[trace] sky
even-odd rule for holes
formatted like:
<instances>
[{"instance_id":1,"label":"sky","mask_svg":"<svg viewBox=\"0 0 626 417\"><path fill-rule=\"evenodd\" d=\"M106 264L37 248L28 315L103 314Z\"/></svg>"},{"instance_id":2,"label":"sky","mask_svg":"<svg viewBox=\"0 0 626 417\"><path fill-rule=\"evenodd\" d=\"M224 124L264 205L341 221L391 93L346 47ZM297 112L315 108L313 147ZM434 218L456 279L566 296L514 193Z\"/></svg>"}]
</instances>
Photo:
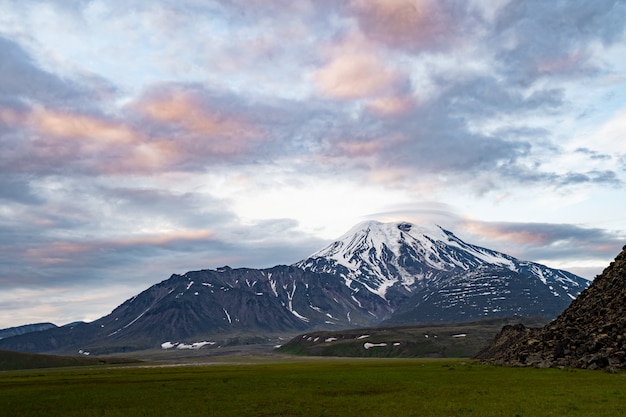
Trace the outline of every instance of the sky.
<instances>
[{"instance_id":1,"label":"sky","mask_svg":"<svg viewBox=\"0 0 626 417\"><path fill-rule=\"evenodd\" d=\"M468 242L594 279L626 245L626 1L458 0L150 0L0 0L0 329L35 322L65 323L98 319L129 298L176 273L224 266L261 268L297 262L331 242L361 221L372 220L438 224Z\"/></svg>"}]
</instances>

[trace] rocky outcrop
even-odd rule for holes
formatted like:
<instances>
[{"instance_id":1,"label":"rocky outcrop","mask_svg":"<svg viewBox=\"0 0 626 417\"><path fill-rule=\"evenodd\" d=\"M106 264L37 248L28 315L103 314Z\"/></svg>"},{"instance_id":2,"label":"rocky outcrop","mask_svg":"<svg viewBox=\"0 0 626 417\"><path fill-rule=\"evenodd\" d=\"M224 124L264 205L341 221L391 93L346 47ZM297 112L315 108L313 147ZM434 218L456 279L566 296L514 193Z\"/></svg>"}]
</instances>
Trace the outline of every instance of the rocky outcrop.
<instances>
[{"instance_id":1,"label":"rocky outcrop","mask_svg":"<svg viewBox=\"0 0 626 417\"><path fill-rule=\"evenodd\" d=\"M551 323L540 329L527 328L521 325L505 326L490 346L479 353L476 357L484 362L509 366L566 367L613 370L626 369L626 245L620 254L568 308Z\"/></svg>"}]
</instances>

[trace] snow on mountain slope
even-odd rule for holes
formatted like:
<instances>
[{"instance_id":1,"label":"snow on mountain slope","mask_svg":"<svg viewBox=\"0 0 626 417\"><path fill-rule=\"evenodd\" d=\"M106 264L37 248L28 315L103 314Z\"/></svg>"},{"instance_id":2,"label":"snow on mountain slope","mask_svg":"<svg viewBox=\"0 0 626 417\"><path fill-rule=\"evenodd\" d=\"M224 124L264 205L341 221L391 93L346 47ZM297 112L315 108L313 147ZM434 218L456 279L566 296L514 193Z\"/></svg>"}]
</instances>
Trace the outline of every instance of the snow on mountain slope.
<instances>
[{"instance_id":1,"label":"snow on mountain slope","mask_svg":"<svg viewBox=\"0 0 626 417\"><path fill-rule=\"evenodd\" d=\"M390 299L390 290L394 296L399 292L407 296L432 285L441 279L459 275L479 268L490 267L507 270L527 276L531 279L538 280L553 291L556 296L566 295L570 300L575 297L588 286L589 282L565 271L555 270L539 264L519 260L499 252L466 243L447 230L435 225L420 226L405 222L387 223L369 221L357 225L337 240L296 265L307 270L337 274L341 276L348 287L357 288L361 286L385 299Z\"/></svg>"}]
</instances>

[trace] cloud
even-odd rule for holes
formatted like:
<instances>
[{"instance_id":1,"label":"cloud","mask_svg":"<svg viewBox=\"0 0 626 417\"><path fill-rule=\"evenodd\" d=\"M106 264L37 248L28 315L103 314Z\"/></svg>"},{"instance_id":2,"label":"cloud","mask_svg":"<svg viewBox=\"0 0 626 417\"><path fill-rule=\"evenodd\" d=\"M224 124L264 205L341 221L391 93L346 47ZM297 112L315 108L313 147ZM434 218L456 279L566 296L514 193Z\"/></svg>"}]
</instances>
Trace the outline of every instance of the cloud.
<instances>
[{"instance_id":1,"label":"cloud","mask_svg":"<svg viewBox=\"0 0 626 417\"><path fill-rule=\"evenodd\" d=\"M0 33L0 54L3 58L0 67L0 105L11 106L3 110L3 116L0 120L10 119L15 116L10 116L11 107L21 106L25 101L36 100L43 103L50 103L63 104L81 99L83 91L76 85L41 69L38 66L28 53L17 43L7 38Z\"/></svg>"},{"instance_id":2,"label":"cloud","mask_svg":"<svg viewBox=\"0 0 626 417\"><path fill-rule=\"evenodd\" d=\"M292 155L308 157L331 124L326 122L334 116L325 103L312 102L305 103L291 99L266 99L260 101L222 90L198 85L171 84L155 86L129 107L135 115L137 122L141 124L151 137L160 137L171 142L180 154L180 160L170 169L175 170L200 172L213 167L234 164L238 166L278 163Z\"/></svg>"},{"instance_id":3,"label":"cloud","mask_svg":"<svg viewBox=\"0 0 626 417\"><path fill-rule=\"evenodd\" d=\"M618 177L615 172L610 170L598 171L593 170L586 173L568 173L561 177L560 184L564 186L573 184L586 183L610 184L613 185L619 186L623 183Z\"/></svg>"},{"instance_id":4,"label":"cloud","mask_svg":"<svg viewBox=\"0 0 626 417\"><path fill-rule=\"evenodd\" d=\"M160 251L168 251L181 252L189 250L193 250L193 246L198 246L205 242L210 242L213 238L213 232L206 230L190 230L164 231L158 234L143 234L138 236L128 235L120 238L68 240L63 241L59 240L48 242L42 245L34 245L26 250L24 258L30 264L44 268L49 267L59 267L82 268L104 262L122 262L127 263L133 261L128 257L135 256L146 258L157 256Z\"/></svg>"},{"instance_id":5,"label":"cloud","mask_svg":"<svg viewBox=\"0 0 626 417\"><path fill-rule=\"evenodd\" d=\"M417 105L416 101L408 95L400 95L396 96L388 96L374 99L369 101L367 104L369 110L381 116L393 116L406 114Z\"/></svg>"},{"instance_id":6,"label":"cloud","mask_svg":"<svg viewBox=\"0 0 626 417\"><path fill-rule=\"evenodd\" d=\"M533 85L508 78L510 69L500 55L507 48L507 44L497 44L494 36L491 51L479 51L480 58L490 55L498 60L476 67L455 66L455 60L439 64L428 73L433 88L430 94L420 97L414 83L387 55L386 47L402 47L402 43L376 40L361 26L363 33L352 31L329 49L331 59L315 73L314 80L326 96L337 99L361 101L365 110L355 124L345 117L346 128L326 136L325 161L372 172L369 178L389 178L389 172L395 172L393 179L413 179L428 174L438 174L445 184L453 183L469 175L478 180L469 185L481 194L489 190L505 187L512 183L545 183L562 186L586 183L619 184L619 179L609 168L580 172L573 170L563 172L553 171L549 165L536 162L562 156L563 150L549 145L554 139L551 135L552 129L541 124L544 118L559 115L570 105L564 86ZM363 21L377 17L382 22L389 21L405 7L417 7L416 2L383 1L351 4ZM511 11L504 8L494 19L499 31L505 31L513 37L529 35L524 26L503 26L504 16ZM489 21L477 19L475 10L458 11L460 16L472 16L465 22L475 26L479 20L482 29L475 41L484 36L491 40ZM427 12L429 7L446 9L447 3L419 3ZM555 64L551 70L554 77L567 71ZM461 46L453 51L461 56L468 52ZM389 114L396 116L387 122L383 117ZM533 81L543 76L538 73L531 77ZM579 68L579 62L569 62ZM521 51L508 50L516 55ZM361 59L360 51L368 58ZM348 156L356 159L345 161ZM428 46L421 53L426 54Z\"/></svg>"},{"instance_id":7,"label":"cloud","mask_svg":"<svg viewBox=\"0 0 626 417\"><path fill-rule=\"evenodd\" d=\"M98 113L88 113L77 110L59 110L38 105L18 110L0 106L0 120L9 130L0 138L9 150L1 157L5 171L49 174L67 172L95 175L122 175L132 173L143 174L157 172L203 170L207 164L222 161L224 157L234 160L252 157L263 143L264 135L263 128L253 119L262 115L254 115L255 109L243 103L228 103L232 98L211 97L208 90L193 90L173 87L149 92L133 104L123 116Z\"/></svg>"},{"instance_id":8,"label":"cloud","mask_svg":"<svg viewBox=\"0 0 626 417\"><path fill-rule=\"evenodd\" d=\"M30 286L47 279L51 287L60 282L74 282L79 275L84 281L104 279L125 280L133 276L145 276L141 269L148 266L145 260L174 253L189 253L188 257L213 245L216 240L211 234L211 227L233 221L233 216L218 200L202 195L172 193L161 190L134 190L110 188L83 178L74 181L61 178L36 181L32 186L38 198L37 205L4 204L0 225L0 262L3 267L1 281L24 286Z\"/></svg>"},{"instance_id":9,"label":"cloud","mask_svg":"<svg viewBox=\"0 0 626 417\"><path fill-rule=\"evenodd\" d=\"M613 158L611 155L601 154L588 148L576 148L575 152L587 155L592 159L595 160L610 160Z\"/></svg>"},{"instance_id":10,"label":"cloud","mask_svg":"<svg viewBox=\"0 0 626 417\"><path fill-rule=\"evenodd\" d=\"M12 126L16 129L12 135L6 135L1 138L4 142L11 145L12 152L0 158L4 162L5 170L32 174L37 173L46 175L72 172L88 174L107 174L153 171L166 164L169 155L176 151L164 141L152 141L139 130L125 122L114 117L66 110L62 111L36 106L28 111L22 113L20 118L13 120Z\"/></svg>"},{"instance_id":11,"label":"cloud","mask_svg":"<svg viewBox=\"0 0 626 417\"><path fill-rule=\"evenodd\" d=\"M336 58L326 66L318 71L314 77L324 93L342 99L354 99L367 97L373 95L379 95L385 91L393 88L394 84L399 80L399 76L392 70L385 67L380 60L369 54L354 54L340 56Z\"/></svg>"},{"instance_id":12,"label":"cloud","mask_svg":"<svg viewBox=\"0 0 626 417\"><path fill-rule=\"evenodd\" d=\"M567 260L571 262L600 259L612 259L619 253L624 241L624 235L613 231L597 228L588 228L571 224L496 222L489 222L470 220L466 220L461 227L475 235L510 246L512 254L517 253L525 259L534 259L546 261L557 259L561 261Z\"/></svg>"},{"instance_id":13,"label":"cloud","mask_svg":"<svg viewBox=\"0 0 626 417\"><path fill-rule=\"evenodd\" d=\"M447 49L454 43L460 40L460 36L471 22L471 14L466 11L463 6L453 2L429 0L352 0L349 7L356 17L361 31L370 38L391 47L406 49L415 52L432 49Z\"/></svg>"},{"instance_id":14,"label":"cloud","mask_svg":"<svg viewBox=\"0 0 626 417\"><path fill-rule=\"evenodd\" d=\"M626 155L626 144L623 139L623 135L626 130L626 109L622 108L613 113L609 119L602 124L598 126L596 130L585 136L576 139L578 142L595 151L605 154L614 153L616 157Z\"/></svg>"},{"instance_id":15,"label":"cloud","mask_svg":"<svg viewBox=\"0 0 626 417\"><path fill-rule=\"evenodd\" d=\"M200 230L215 229L221 224L227 225L235 221L235 215L229 208L228 201L197 189L194 181L193 185L185 186L185 175L181 177L175 176L169 180L178 186L171 188L163 186L162 181L168 182L166 178L157 181L154 185L143 187L122 187L114 183L97 187L94 192L109 209L117 214L115 234L128 236L128 232L138 229L149 235L154 236L160 233L176 233L182 230ZM101 229L111 228L105 221Z\"/></svg>"},{"instance_id":16,"label":"cloud","mask_svg":"<svg viewBox=\"0 0 626 417\"><path fill-rule=\"evenodd\" d=\"M444 101L437 103L431 103L431 106L417 109L398 122L382 125L380 135L385 131L388 138L399 137L403 140L387 141L388 147L378 155L378 164L412 166L416 173L447 173L451 175L480 171L493 171L500 164L507 164L527 154L530 146L522 141L515 142L471 132L465 120L454 118L438 106L444 106Z\"/></svg>"},{"instance_id":17,"label":"cloud","mask_svg":"<svg viewBox=\"0 0 626 417\"><path fill-rule=\"evenodd\" d=\"M328 97L341 100L363 100L369 110L380 116L398 115L406 113L414 106L415 102L410 93L410 80L405 71L398 69L388 58L382 50L373 44L358 31L354 31L325 47L326 62L312 74L312 79L322 94Z\"/></svg>"},{"instance_id":18,"label":"cloud","mask_svg":"<svg viewBox=\"0 0 626 417\"><path fill-rule=\"evenodd\" d=\"M567 169L561 172L554 171L549 169L551 167L531 166L525 166L521 164L514 164L502 168L499 172L502 178L514 183L533 185L559 190L565 187L583 185L590 185L594 184L613 187L620 187L624 182L614 170L595 170L580 172Z\"/></svg>"},{"instance_id":19,"label":"cloud","mask_svg":"<svg viewBox=\"0 0 626 417\"><path fill-rule=\"evenodd\" d=\"M259 130L237 116L234 109L229 109L232 113L225 109L211 108L211 104L204 100L201 95L185 89L170 88L163 90L151 91L137 103L136 108L142 114L156 123L161 124L163 128L179 128L182 134L201 138L202 137L212 141L210 149L217 154L228 154L240 152L248 140L259 136ZM214 140L214 138L224 138L224 140Z\"/></svg>"},{"instance_id":20,"label":"cloud","mask_svg":"<svg viewBox=\"0 0 626 417\"><path fill-rule=\"evenodd\" d=\"M625 25L623 18L625 11L625 4L609 0L603 0L592 4L584 1L575 1L559 4L548 2L522 1L512 1L502 8L495 21L495 29L490 37L490 44L498 50L498 61L511 81L527 85L542 77L569 77L578 78L591 75L600 69L593 57L590 46L597 40L608 46L622 39Z\"/></svg>"},{"instance_id":21,"label":"cloud","mask_svg":"<svg viewBox=\"0 0 626 417\"><path fill-rule=\"evenodd\" d=\"M15 175L7 173L0 178L0 201L5 200L5 202L17 202L21 204L26 204L30 205L35 204L41 204L43 201L32 188L30 185L30 179L24 175Z\"/></svg>"},{"instance_id":22,"label":"cloud","mask_svg":"<svg viewBox=\"0 0 626 417\"><path fill-rule=\"evenodd\" d=\"M321 50L320 65L311 78L326 98L355 102L356 107L345 110L332 105L325 114L316 110L322 102L293 100L269 104L250 99L241 91L234 92L205 85L174 83L149 86L120 111L104 112L105 102L100 110L59 109L49 105L26 110L30 131L13 133L17 157L7 163L20 171L56 172L60 169L96 175L148 174L153 172L202 171L210 165L226 162L249 163L261 155L269 161L282 161L296 153L313 161L327 160L334 165L333 158L320 159L315 156L351 156L357 158L350 166L374 169L373 176L386 179L393 170L406 178L426 173L445 173L451 177L468 169L478 172L498 173L501 180L511 181L513 172L523 172L516 164L538 151L531 141L487 132L479 126L526 112L530 115L558 111L567 103L562 88L535 88L531 91L504 82L499 73L508 72L508 67L496 67L494 75L445 66L430 75L438 93L418 101L409 70L394 59L393 48L400 47L415 53L407 43L410 36L425 53L455 38L458 27L441 31L441 23L460 19L468 25L478 25L478 11L455 7L446 2L409 2L397 1L353 2L347 8L303 2L289 6L298 9L297 19L321 24L315 16L322 11L356 17L359 27L346 27ZM495 13L496 32L509 36L529 36L521 22L526 11L508 7ZM561 185L587 182L612 182L610 170L551 174L523 177L524 182L559 177ZM268 18L276 7L264 2L258 2L245 7L241 4L217 8L229 15L237 27L250 16L238 18L240 11ZM183 16L193 15L197 5L185 3L179 7L162 3L161 9ZM25 111L5 107L0 114L13 127ZM409 9L407 21L388 28ZM383 27L390 37L383 39L375 36ZM158 8L142 8L154 18ZM358 109L360 117L355 123L351 109ZM260 22L247 33L254 33L266 23ZM489 22L481 21L483 32L488 34ZM507 47L493 44L496 55ZM316 125L316 131L301 129L303 119L308 129ZM33 129L38 136L23 141ZM175 26L177 36L183 36L182 27ZM271 48L282 47L272 38ZM365 30L364 22L370 22L369 31ZM491 186L502 182L495 178ZM242 46L248 41L241 36Z\"/></svg>"},{"instance_id":23,"label":"cloud","mask_svg":"<svg viewBox=\"0 0 626 417\"><path fill-rule=\"evenodd\" d=\"M84 143L88 143L87 147L94 146L96 151L110 146L131 144L135 142L142 141L140 135L131 128L123 124L90 115L79 114L46 109L40 107L36 107L31 114L29 118L29 123L43 136L69 140L76 139Z\"/></svg>"}]
</instances>

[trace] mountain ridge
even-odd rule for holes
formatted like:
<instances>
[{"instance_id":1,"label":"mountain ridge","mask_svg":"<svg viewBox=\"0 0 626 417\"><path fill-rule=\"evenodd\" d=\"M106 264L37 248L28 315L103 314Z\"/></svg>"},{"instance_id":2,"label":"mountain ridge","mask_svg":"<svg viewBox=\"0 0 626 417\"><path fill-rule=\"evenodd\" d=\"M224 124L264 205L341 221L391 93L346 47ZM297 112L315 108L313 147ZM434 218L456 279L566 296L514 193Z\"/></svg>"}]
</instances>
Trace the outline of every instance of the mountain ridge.
<instances>
[{"instance_id":1,"label":"mountain ridge","mask_svg":"<svg viewBox=\"0 0 626 417\"><path fill-rule=\"evenodd\" d=\"M525 261L521 261L503 253L465 243L451 232L437 226L418 226L405 222L386 223L368 222L355 226L337 240L309 257L291 265L280 265L263 269L226 267L188 272L182 275L175 274L127 300L107 315L95 321L0 340L0 349L20 350L31 352L78 351L99 353L142 349L175 342L207 342L230 337L253 338L262 335L390 324L408 324L469 321L491 317L540 316L554 318L589 282L568 272Z\"/></svg>"}]
</instances>

